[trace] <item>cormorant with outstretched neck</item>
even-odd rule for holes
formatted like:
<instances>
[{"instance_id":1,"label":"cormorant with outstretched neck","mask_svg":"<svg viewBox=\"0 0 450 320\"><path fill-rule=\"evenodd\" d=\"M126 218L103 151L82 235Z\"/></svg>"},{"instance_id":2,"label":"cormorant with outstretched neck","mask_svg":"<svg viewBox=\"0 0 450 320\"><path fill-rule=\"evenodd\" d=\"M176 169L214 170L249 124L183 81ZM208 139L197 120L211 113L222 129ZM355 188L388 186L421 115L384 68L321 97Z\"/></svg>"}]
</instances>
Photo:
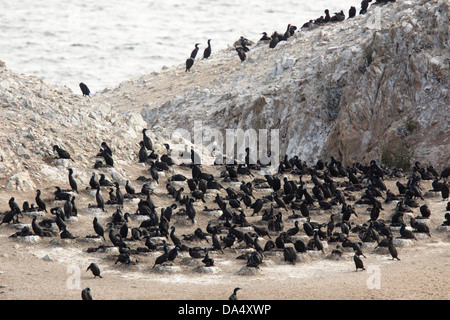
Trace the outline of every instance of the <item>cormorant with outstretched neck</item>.
<instances>
[{"instance_id":1,"label":"cormorant with outstretched neck","mask_svg":"<svg viewBox=\"0 0 450 320\"><path fill-rule=\"evenodd\" d=\"M237 291L241 289L241 288L238 287L233 290L233 294L229 297L229 300L238 300L237 295Z\"/></svg>"},{"instance_id":2,"label":"cormorant with outstretched neck","mask_svg":"<svg viewBox=\"0 0 450 320\"><path fill-rule=\"evenodd\" d=\"M211 39L208 39L207 43L208 43L207 49L206 47L203 54L203 59L208 59L210 57L211 53L211 46L210 41L211 43Z\"/></svg>"}]
</instances>

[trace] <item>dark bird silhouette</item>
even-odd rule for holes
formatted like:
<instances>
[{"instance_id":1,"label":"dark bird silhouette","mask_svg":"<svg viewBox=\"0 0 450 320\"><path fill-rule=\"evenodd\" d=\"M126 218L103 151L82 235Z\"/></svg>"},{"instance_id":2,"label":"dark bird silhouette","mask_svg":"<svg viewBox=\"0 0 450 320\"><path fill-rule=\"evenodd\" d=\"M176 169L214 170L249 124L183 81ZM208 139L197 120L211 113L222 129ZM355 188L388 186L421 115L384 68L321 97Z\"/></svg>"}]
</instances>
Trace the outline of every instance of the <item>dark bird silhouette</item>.
<instances>
[{"instance_id":1,"label":"dark bird silhouette","mask_svg":"<svg viewBox=\"0 0 450 320\"><path fill-rule=\"evenodd\" d=\"M91 271L94 276L94 278L96 277L103 278L100 274L100 269L97 264L93 263L91 263L88 267L86 271L91 270Z\"/></svg>"},{"instance_id":2,"label":"dark bird silhouette","mask_svg":"<svg viewBox=\"0 0 450 320\"><path fill-rule=\"evenodd\" d=\"M79 85L80 88L82 92L83 96L89 96L90 98L90 91L86 84L85 85L82 81Z\"/></svg>"},{"instance_id":3,"label":"dark bird silhouette","mask_svg":"<svg viewBox=\"0 0 450 320\"><path fill-rule=\"evenodd\" d=\"M233 290L233 294L231 296L230 294L229 300L238 300L237 295L237 291L241 289L241 288L238 287Z\"/></svg>"},{"instance_id":4,"label":"dark bird silhouette","mask_svg":"<svg viewBox=\"0 0 450 320\"><path fill-rule=\"evenodd\" d=\"M118 182L115 182L114 185L116 188L116 194L117 202L120 208L123 208L124 201L124 197L122 191L121 193L120 187Z\"/></svg>"},{"instance_id":5,"label":"dark bird silhouette","mask_svg":"<svg viewBox=\"0 0 450 320\"><path fill-rule=\"evenodd\" d=\"M34 215L32 222L32 228L34 233L38 236L42 237L44 234L42 228L40 228L36 222L37 217L35 216Z\"/></svg>"},{"instance_id":6,"label":"dark bird silhouette","mask_svg":"<svg viewBox=\"0 0 450 320\"><path fill-rule=\"evenodd\" d=\"M351 6L349 10L348 20L349 19L355 17L356 13L356 8L353 6Z\"/></svg>"},{"instance_id":7,"label":"dark bird silhouette","mask_svg":"<svg viewBox=\"0 0 450 320\"><path fill-rule=\"evenodd\" d=\"M205 49L203 55L203 59L208 59L210 57L211 53L211 43L210 45L211 39L207 39L209 40L207 41L208 45Z\"/></svg>"},{"instance_id":8,"label":"dark bird silhouette","mask_svg":"<svg viewBox=\"0 0 450 320\"><path fill-rule=\"evenodd\" d=\"M135 188L133 188L130 184L128 180L126 182L125 188L126 192L130 195L134 195L136 193Z\"/></svg>"},{"instance_id":9,"label":"dark bird silhouette","mask_svg":"<svg viewBox=\"0 0 450 320\"><path fill-rule=\"evenodd\" d=\"M284 261L287 261L293 264L294 265L297 259L297 255L294 249L294 248L286 246L283 250Z\"/></svg>"},{"instance_id":10,"label":"dark bird silhouette","mask_svg":"<svg viewBox=\"0 0 450 320\"><path fill-rule=\"evenodd\" d=\"M71 157L70 153L67 151L61 148L57 145L54 145L53 147L53 151L56 151L60 159L69 159L73 161L74 161Z\"/></svg>"},{"instance_id":11,"label":"dark bird silhouette","mask_svg":"<svg viewBox=\"0 0 450 320\"><path fill-rule=\"evenodd\" d=\"M94 230L98 236L103 238L105 240L104 234L104 230L103 228L98 221L97 217L94 217L93 222L93 226Z\"/></svg>"},{"instance_id":12,"label":"dark bird silhouette","mask_svg":"<svg viewBox=\"0 0 450 320\"><path fill-rule=\"evenodd\" d=\"M84 289L83 289L81 294L82 300L93 300L91 293L90 288L86 288Z\"/></svg>"},{"instance_id":13,"label":"dark bird silhouette","mask_svg":"<svg viewBox=\"0 0 450 320\"><path fill-rule=\"evenodd\" d=\"M364 0L361 2L361 6L360 15L362 15L366 13L369 5L369 2L371 2L371 0Z\"/></svg>"},{"instance_id":14,"label":"dark bird silhouette","mask_svg":"<svg viewBox=\"0 0 450 320\"><path fill-rule=\"evenodd\" d=\"M269 44L269 48L275 48L279 42L279 36L277 32L274 32L271 36L271 40Z\"/></svg>"},{"instance_id":15,"label":"dark bird silhouette","mask_svg":"<svg viewBox=\"0 0 450 320\"><path fill-rule=\"evenodd\" d=\"M37 204L40 211L43 211L48 212L46 208L46 205L44 201L42 200L41 195L41 190L37 190L36 192L37 194L35 198L36 204Z\"/></svg>"},{"instance_id":16,"label":"dark bird silhouette","mask_svg":"<svg viewBox=\"0 0 450 320\"><path fill-rule=\"evenodd\" d=\"M78 193L78 188L77 183L73 176L73 169L71 168L68 169L69 173L68 178L71 189L77 193Z\"/></svg>"},{"instance_id":17,"label":"dark bird silhouette","mask_svg":"<svg viewBox=\"0 0 450 320\"><path fill-rule=\"evenodd\" d=\"M260 41L270 41L271 39L272 38L267 35L267 32L263 32L262 34L264 35L260 38Z\"/></svg>"},{"instance_id":18,"label":"dark bird silhouette","mask_svg":"<svg viewBox=\"0 0 450 320\"><path fill-rule=\"evenodd\" d=\"M200 43L196 43L195 46L195 47L191 53L190 57L191 59L195 59L199 50L199 47L198 47Z\"/></svg>"},{"instance_id":19,"label":"dark bird silhouette","mask_svg":"<svg viewBox=\"0 0 450 320\"><path fill-rule=\"evenodd\" d=\"M396 248L393 243L393 238L391 237L389 237L388 247L389 252L392 257L393 260L396 259L400 261L400 259L398 257L398 253Z\"/></svg>"},{"instance_id":20,"label":"dark bird silhouette","mask_svg":"<svg viewBox=\"0 0 450 320\"><path fill-rule=\"evenodd\" d=\"M194 59L190 58L189 57L186 61L186 68L185 72L191 71L190 70L194 64Z\"/></svg>"},{"instance_id":21,"label":"dark bird silhouette","mask_svg":"<svg viewBox=\"0 0 450 320\"><path fill-rule=\"evenodd\" d=\"M241 46L240 47L236 47L235 49L238 54L239 57L242 63L243 62L247 59L246 58L245 48Z\"/></svg>"},{"instance_id":22,"label":"dark bird silhouette","mask_svg":"<svg viewBox=\"0 0 450 320\"><path fill-rule=\"evenodd\" d=\"M153 150L153 144L152 140L148 137L146 133L147 129L145 127L142 131L143 136L143 140L145 148L148 150Z\"/></svg>"},{"instance_id":23,"label":"dark bird silhouette","mask_svg":"<svg viewBox=\"0 0 450 320\"><path fill-rule=\"evenodd\" d=\"M175 235L175 227L173 226L169 228L171 229L171 233L170 231L170 237L175 246L181 246L181 241L178 237L178 236Z\"/></svg>"},{"instance_id":24,"label":"dark bird silhouette","mask_svg":"<svg viewBox=\"0 0 450 320\"><path fill-rule=\"evenodd\" d=\"M359 271L357 270L360 269L365 270L363 262L358 256L359 255L355 254L354 257L353 257L356 269L355 271Z\"/></svg>"},{"instance_id":25,"label":"dark bird silhouette","mask_svg":"<svg viewBox=\"0 0 450 320\"><path fill-rule=\"evenodd\" d=\"M97 188L96 196L96 200L98 208L102 209L102 211L105 211L105 202L101 194L100 187L99 185Z\"/></svg>"},{"instance_id":26,"label":"dark bird silhouette","mask_svg":"<svg viewBox=\"0 0 450 320\"><path fill-rule=\"evenodd\" d=\"M401 238L406 239L413 239L417 240L417 239L413 232L407 229L406 230L406 225L404 223L401 225L400 232Z\"/></svg>"}]
</instances>

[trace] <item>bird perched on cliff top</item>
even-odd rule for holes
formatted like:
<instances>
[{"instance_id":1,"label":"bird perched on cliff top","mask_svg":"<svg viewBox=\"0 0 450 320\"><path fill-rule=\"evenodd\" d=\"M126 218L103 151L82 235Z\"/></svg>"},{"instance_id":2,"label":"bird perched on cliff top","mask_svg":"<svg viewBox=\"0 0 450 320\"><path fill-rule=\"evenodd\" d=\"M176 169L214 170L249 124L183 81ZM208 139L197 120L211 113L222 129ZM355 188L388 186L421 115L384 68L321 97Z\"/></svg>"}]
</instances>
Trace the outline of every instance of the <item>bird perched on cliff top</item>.
<instances>
[{"instance_id":1,"label":"bird perched on cliff top","mask_svg":"<svg viewBox=\"0 0 450 320\"><path fill-rule=\"evenodd\" d=\"M83 96L89 96L90 98L90 91L86 84L85 85L82 81L79 85L81 90L83 94Z\"/></svg>"},{"instance_id":2,"label":"bird perched on cliff top","mask_svg":"<svg viewBox=\"0 0 450 320\"><path fill-rule=\"evenodd\" d=\"M348 20L349 19L355 17L356 13L356 8L353 6L351 6L349 10Z\"/></svg>"},{"instance_id":3,"label":"bird perched on cliff top","mask_svg":"<svg viewBox=\"0 0 450 320\"><path fill-rule=\"evenodd\" d=\"M362 15L366 13L369 6L369 3L373 0L364 0L361 2L361 6L360 15Z\"/></svg>"},{"instance_id":4,"label":"bird perched on cliff top","mask_svg":"<svg viewBox=\"0 0 450 320\"><path fill-rule=\"evenodd\" d=\"M203 54L203 59L208 59L210 57L211 53L211 46L210 41L211 43L211 39L208 39L207 43L208 43L207 49L206 47Z\"/></svg>"},{"instance_id":5,"label":"bird perched on cliff top","mask_svg":"<svg viewBox=\"0 0 450 320\"><path fill-rule=\"evenodd\" d=\"M195 59L197 54L199 50L199 47L198 47L200 43L197 43L196 42L195 47L191 53L190 57L191 59Z\"/></svg>"}]
</instances>

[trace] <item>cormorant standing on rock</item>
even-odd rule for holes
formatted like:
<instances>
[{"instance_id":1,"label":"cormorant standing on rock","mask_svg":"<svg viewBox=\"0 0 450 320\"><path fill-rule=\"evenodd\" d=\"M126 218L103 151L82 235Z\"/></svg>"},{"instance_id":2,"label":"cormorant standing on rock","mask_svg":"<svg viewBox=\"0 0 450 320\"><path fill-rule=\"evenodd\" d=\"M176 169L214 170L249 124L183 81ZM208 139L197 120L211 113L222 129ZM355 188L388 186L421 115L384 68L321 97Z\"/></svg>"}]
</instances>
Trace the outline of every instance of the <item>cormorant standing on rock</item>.
<instances>
[{"instance_id":1,"label":"cormorant standing on rock","mask_svg":"<svg viewBox=\"0 0 450 320\"><path fill-rule=\"evenodd\" d=\"M355 265L356 269L357 272L358 270L359 269L365 270L363 263L363 261L359 258L357 254L355 254L353 258L354 258Z\"/></svg>"},{"instance_id":2,"label":"cormorant standing on rock","mask_svg":"<svg viewBox=\"0 0 450 320\"><path fill-rule=\"evenodd\" d=\"M41 198L41 190L37 190L36 192L37 194L35 198L37 204L40 211L43 211L48 212L46 208L46 204L45 203Z\"/></svg>"},{"instance_id":3,"label":"cormorant standing on rock","mask_svg":"<svg viewBox=\"0 0 450 320\"><path fill-rule=\"evenodd\" d=\"M102 211L105 211L104 205L105 203L100 191L100 186L97 186L96 199L98 207L102 209Z\"/></svg>"},{"instance_id":4,"label":"cormorant standing on rock","mask_svg":"<svg viewBox=\"0 0 450 320\"><path fill-rule=\"evenodd\" d=\"M71 186L72 191L76 191L74 192L78 193L78 189L76 180L73 177L73 170L74 169L70 168L67 170L69 171L69 175L68 177L70 186Z\"/></svg>"},{"instance_id":5,"label":"cormorant standing on rock","mask_svg":"<svg viewBox=\"0 0 450 320\"><path fill-rule=\"evenodd\" d=\"M325 11L325 15L324 22L327 23L331 21L331 17L330 16L329 11L327 8Z\"/></svg>"},{"instance_id":6,"label":"cormorant standing on rock","mask_svg":"<svg viewBox=\"0 0 450 320\"><path fill-rule=\"evenodd\" d=\"M185 72L191 71L190 70L194 63L194 59L192 58L188 58L186 61L186 70Z\"/></svg>"},{"instance_id":7,"label":"cormorant standing on rock","mask_svg":"<svg viewBox=\"0 0 450 320\"><path fill-rule=\"evenodd\" d=\"M208 43L207 49L206 47L203 54L203 59L208 59L210 57L211 53L211 46L210 41L211 43L211 39L208 39L207 43Z\"/></svg>"},{"instance_id":8,"label":"cormorant standing on rock","mask_svg":"<svg viewBox=\"0 0 450 320\"><path fill-rule=\"evenodd\" d=\"M269 48L275 48L279 41L279 37L277 32L274 32L271 37L271 42L270 40Z\"/></svg>"},{"instance_id":9,"label":"cormorant standing on rock","mask_svg":"<svg viewBox=\"0 0 450 320\"><path fill-rule=\"evenodd\" d=\"M93 223L93 227L95 231L98 236L104 238L102 239L106 240L104 236L104 230L102 226L98 223L98 221L97 217L94 217Z\"/></svg>"},{"instance_id":10,"label":"cormorant standing on rock","mask_svg":"<svg viewBox=\"0 0 450 320\"><path fill-rule=\"evenodd\" d=\"M361 6L360 15L362 15L366 13L369 5L369 2L373 1L371 0L364 0L361 2Z\"/></svg>"},{"instance_id":11,"label":"cormorant standing on rock","mask_svg":"<svg viewBox=\"0 0 450 320\"><path fill-rule=\"evenodd\" d=\"M144 145L147 150L153 150L153 144L151 140L146 134L147 129L145 127L142 131L143 135L143 139Z\"/></svg>"},{"instance_id":12,"label":"cormorant standing on rock","mask_svg":"<svg viewBox=\"0 0 450 320\"><path fill-rule=\"evenodd\" d=\"M90 98L90 91L86 84L85 85L82 81L79 85L80 88L83 94L83 96L89 96Z\"/></svg>"},{"instance_id":13,"label":"cormorant standing on rock","mask_svg":"<svg viewBox=\"0 0 450 320\"><path fill-rule=\"evenodd\" d=\"M351 6L350 10L349 8L349 14L348 19L355 17L356 13L356 8L354 6Z\"/></svg>"},{"instance_id":14,"label":"cormorant standing on rock","mask_svg":"<svg viewBox=\"0 0 450 320\"><path fill-rule=\"evenodd\" d=\"M194 50L191 53L190 57L191 59L195 59L197 54L199 50L198 45L199 47L199 43L196 43L195 46Z\"/></svg>"}]
</instances>

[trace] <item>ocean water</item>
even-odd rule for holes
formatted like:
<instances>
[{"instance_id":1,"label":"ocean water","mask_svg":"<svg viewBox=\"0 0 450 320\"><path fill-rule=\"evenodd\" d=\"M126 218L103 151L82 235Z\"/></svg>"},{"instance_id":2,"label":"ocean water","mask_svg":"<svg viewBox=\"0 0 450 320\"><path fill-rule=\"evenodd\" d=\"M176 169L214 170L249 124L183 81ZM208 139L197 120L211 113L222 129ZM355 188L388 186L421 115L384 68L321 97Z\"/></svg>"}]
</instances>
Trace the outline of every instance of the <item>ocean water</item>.
<instances>
[{"instance_id":1,"label":"ocean water","mask_svg":"<svg viewBox=\"0 0 450 320\"><path fill-rule=\"evenodd\" d=\"M44 2L25 0L12 1L0 0L0 60L4 61L9 69L19 73L36 76L47 82L67 86L76 93L81 92L78 86L79 82L85 82L93 93L116 86L121 82L162 68L185 63L196 43L200 43L199 58L207 44L207 40L211 38L212 52L226 48L241 36L257 42L264 31L270 35L273 31L285 32L288 22L300 28L305 22L323 15L326 8L332 13L343 10L346 16L351 5L360 8L360 0L286 0L278 1L250 0L192 0L188 1L174 0L160 1L130 0L126 1L108 0L84 1L49 0Z\"/></svg>"}]
</instances>

